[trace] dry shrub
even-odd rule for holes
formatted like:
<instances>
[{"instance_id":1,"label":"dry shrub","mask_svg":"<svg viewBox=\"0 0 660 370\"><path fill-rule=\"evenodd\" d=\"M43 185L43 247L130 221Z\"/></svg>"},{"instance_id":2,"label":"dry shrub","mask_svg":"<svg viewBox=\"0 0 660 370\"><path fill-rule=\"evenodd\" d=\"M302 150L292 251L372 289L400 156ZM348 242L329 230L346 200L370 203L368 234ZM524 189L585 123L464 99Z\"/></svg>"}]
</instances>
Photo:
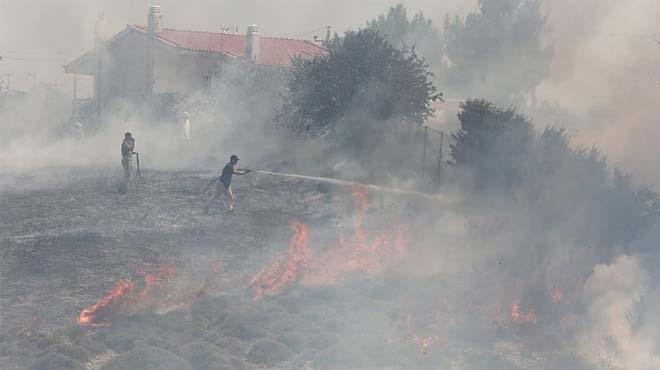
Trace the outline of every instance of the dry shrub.
<instances>
[{"instance_id":1,"label":"dry shrub","mask_svg":"<svg viewBox=\"0 0 660 370\"><path fill-rule=\"evenodd\" d=\"M249 341L256 339L262 338L268 335L268 331L258 324L250 322L238 322L226 321L223 325L221 329L222 333L228 336L238 338L242 340Z\"/></svg>"},{"instance_id":2,"label":"dry shrub","mask_svg":"<svg viewBox=\"0 0 660 370\"><path fill-rule=\"evenodd\" d=\"M192 366L194 370L233 370L234 366L231 360L227 356L223 354L223 350L218 347L205 342L193 342L183 347L181 351L181 356L185 358Z\"/></svg>"},{"instance_id":3,"label":"dry shrub","mask_svg":"<svg viewBox=\"0 0 660 370\"><path fill-rule=\"evenodd\" d=\"M317 370L337 370L361 368L365 364L361 355L356 349L345 346L337 346L325 350L318 354L313 362L313 368Z\"/></svg>"},{"instance_id":4,"label":"dry shrub","mask_svg":"<svg viewBox=\"0 0 660 370\"><path fill-rule=\"evenodd\" d=\"M51 352L44 355L40 357L31 363L28 370L86 370L82 363L70 357L65 356L60 354Z\"/></svg>"},{"instance_id":5,"label":"dry shrub","mask_svg":"<svg viewBox=\"0 0 660 370\"><path fill-rule=\"evenodd\" d=\"M305 339L300 335L296 333L285 333L280 334L277 338L278 341L286 346L295 353L301 353L305 348Z\"/></svg>"},{"instance_id":6,"label":"dry shrub","mask_svg":"<svg viewBox=\"0 0 660 370\"><path fill-rule=\"evenodd\" d=\"M60 354L74 359L81 362L86 362L90 360L91 356L88 350L80 346L74 344L68 343L62 343L51 346L46 351Z\"/></svg>"},{"instance_id":7,"label":"dry shrub","mask_svg":"<svg viewBox=\"0 0 660 370\"><path fill-rule=\"evenodd\" d=\"M281 363L290 359L294 355L292 351L282 344L273 340L262 340L257 342L252 346L247 355L247 361L254 364L272 367L276 366Z\"/></svg>"},{"instance_id":8,"label":"dry shrub","mask_svg":"<svg viewBox=\"0 0 660 370\"><path fill-rule=\"evenodd\" d=\"M213 342L215 345L224 350L228 353L239 356L243 356L247 352L249 345L238 338L222 336Z\"/></svg>"},{"instance_id":9,"label":"dry shrub","mask_svg":"<svg viewBox=\"0 0 660 370\"><path fill-rule=\"evenodd\" d=\"M310 338L309 343L309 347L315 349L323 350L329 348L338 344L340 339L335 335L331 334L320 334L314 336Z\"/></svg>"},{"instance_id":10,"label":"dry shrub","mask_svg":"<svg viewBox=\"0 0 660 370\"><path fill-rule=\"evenodd\" d=\"M142 347L117 356L101 367L101 370L193 370L191 366L187 361L171 352L166 351L155 347Z\"/></svg>"}]
</instances>

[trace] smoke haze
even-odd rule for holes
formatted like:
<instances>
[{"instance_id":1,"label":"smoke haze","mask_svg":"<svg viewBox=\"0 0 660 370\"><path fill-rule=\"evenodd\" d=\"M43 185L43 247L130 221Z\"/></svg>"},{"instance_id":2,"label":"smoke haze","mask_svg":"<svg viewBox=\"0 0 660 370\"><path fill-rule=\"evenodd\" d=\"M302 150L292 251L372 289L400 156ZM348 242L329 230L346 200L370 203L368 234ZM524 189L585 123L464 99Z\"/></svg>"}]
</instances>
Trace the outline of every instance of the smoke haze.
<instances>
[{"instance_id":1,"label":"smoke haze","mask_svg":"<svg viewBox=\"0 0 660 370\"><path fill-rule=\"evenodd\" d=\"M538 89L541 99L560 104L578 117L570 122L537 122L537 124L563 124L577 131L581 143L600 146L617 162L644 182L652 184L660 180L660 171L652 160L660 155L654 141L660 137L657 126L660 73L660 50L657 21L660 16L660 4L649 0L637 0L625 2L588 0L584 1L545 1L544 5L550 27L547 40L556 47L550 78ZM34 1L3 0L0 4L0 53L5 59L0 65L0 73L12 72L12 86L25 90L40 82L52 83L70 95L72 78L63 74L61 66L93 47L93 26L99 14L104 16L106 34L114 34L129 24L145 24L149 1L82 1L78 0ZM161 0L165 26L187 29L219 30L225 25L243 32L247 24L259 24L266 35L311 39L315 36L324 37L326 25L338 32L361 26L394 3L374 0L356 2L348 1L214 1L198 0L185 2ZM465 13L476 8L476 0L438 2L425 0L413 0L404 2L410 13L422 11L439 26L445 14Z\"/></svg>"},{"instance_id":2,"label":"smoke haze","mask_svg":"<svg viewBox=\"0 0 660 370\"><path fill-rule=\"evenodd\" d=\"M213 93L188 97L173 110L191 113L193 144L184 140L182 121L152 124L148 114L126 100L118 103L101 128L82 139L69 134L71 76L62 74L62 65L92 48L96 15L103 14L105 35L113 35L128 24L144 24L150 0L74 0L40 1L0 0L0 72L13 71L15 88L32 92L1 112L0 163L0 195L8 188L18 194L23 185L11 176L65 168L111 168L120 178L119 145L125 130L135 135L143 166L153 170L145 191L122 198L97 182L84 191L66 193L62 204L55 194L46 202L61 225L70 226L66 210L83 204L74 228L121 234L127 250L161 242L190 260L202 260L236 246L240 251L235 274L253 274L285 252L285 222L299 217L310 224L312 250L325 264L357 263L343 260L345 250L331 248L381 236L368 234L376 229L412 229L405 239L410 255L385 268L385 275L336 285L306 291L298 286L255 303L241 296L218 320L219 304L202 306L211 320L198 328L218 337L226 336L219 322L232 324L232 314L253 326L252 317L265 317L269 324L286 326L286 320L307 314L304 320L324 322L325 310L338 321L349 315L356 322L336 329L337 342L359 335L372 346L363 356L372 360L380 356L388 321L406 322L400 318L384 317L399 309L414 314L420 332L441 338L443 354L416 357L412 364L446 364L464 354L461 345L484 345L484 360L527 356L497 347L510 338L553 359L554 351L573 351L579 360L556 369L650 369L657 365L659 336L657 277L650 262L656 256L658 227L644 239L635 233L644 228L640 190L619 178L616 184L601 157L556 145L519 160L531 166L520 194L469 193L459 170L445 169L455 180L444 187L449 203L426 202L409 193L401 197L359 194L351 200L345 189L331 190L299 178L285 180L262 177L254 184L237 186L242 214L237 219L198 215L199 186L208 179L167 173L167 169L219 170L229 153L240 153L242 167L320 175L330 166L338 178L358 178L371 169L344 153L331 153L323 140L294 138L272 127L282 107L284 94L277 85L259 89L241 80L246 71L230 65ZM536 126L565 125L579 144L600 146L612 161L647 184L660 181L660 124L660 45L654 37L660 14L660 4L654 1L546 0L543 7L548 17L547 41L555 46L550 76L537 90L539 100L558 105L569 117L565 123L537 117ZM395 2L296 0L161 0L165 27L219 31L225 25L244 33L247 24L258 24L265 35L308 39L325 36L325 25L339 32L364 25ZM444 15L476 10L477 1L410 0L404 3L410 13L422 11L440 27ZM384 174L398 157L416 158L420 150L405 143L377 144L366 154L383 159ZM31 228L21 229L17 217L2 228L21 259L23 243L32 243ZM101 230L104 222L83 217L101 198L107 208L102 216L113 220L113 231ZM392 186L414 187L417 169L405 163L402 178L388 179ZM345 137L357 136L354 123L374 119L354 114L345 129ZM22 200L12 194L13 210L25 211L22 202L49 196L44 191ZM172 328L166 316L157 316L155 323L136 318L138 325ZM338 214L347 203L358 210L349 215ZM485 370L484 365L464 365L455 368ZM99 340L110 343L120 329ZM372 307L379 305L382 312L372 316ZM41 225L37 214L29 224ZM177 326L188 321L174 317ZM491 369L515 368L500 364ZM503 158L491 158L498 166ZM139 328L128 336L140 336Z\"/></svg>"},{"instance_id":3,"label":"smoke haze","mask_svg":"<svg viewBox=\"0 0 660 370\"><path fill-rule=\"evenodd\" d=\"M575 129L580 142L601 147L608 156L639 179L652 185L660 181L660 170L655 163L660 154L655 144L660 137L658 126L660 91L660 30L657 23L660 18L660 4L655 1L639 0L623 1L544 1L551 29L548 36L555 46L555 53L550 77L540 88L541 96L557 103L580 116L568 125L568 129Z\"/></svg>"}]
</instances>

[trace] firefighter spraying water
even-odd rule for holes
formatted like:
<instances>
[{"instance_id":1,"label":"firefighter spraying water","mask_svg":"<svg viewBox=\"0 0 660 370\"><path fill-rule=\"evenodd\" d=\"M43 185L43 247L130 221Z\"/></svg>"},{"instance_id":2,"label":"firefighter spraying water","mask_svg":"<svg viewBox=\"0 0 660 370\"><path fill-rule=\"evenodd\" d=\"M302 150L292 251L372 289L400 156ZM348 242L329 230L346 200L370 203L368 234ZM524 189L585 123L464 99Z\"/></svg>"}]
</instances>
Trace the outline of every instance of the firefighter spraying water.
<instances>
[{"instance_id":1,"label":"firefighter spraying water","mask_svg":"<svg viewBox=\"0 0 660 370\"><path fill-rule=\"evenodd\" d=\"M233 202L234 196L231 186L232 175L246 175L250 173L287 178L307 180L320 182L348 187L357 187L369 191L419 197L436 202L444 202L448 203L449 199L445 196L427 193L411 190L401 189L338 179L333 178L286 173L280 173L262 170L242 169L233 169L238 162L238 156L232 155L229 162L223 169L222 175L213 179L203 190L201 194L205 197L204 204L204 213L208 213L209 207L212 201L219 198L222 193L227 205L228 213L232 215L234 208ZM215 183L215 189L212 188Z\"/></svg>"},{"instance_id":2,"label":"firefighter spraying water","mask_svg":"<svg viewBox=\"0 0 660 370\"><path fill-rule=\"evenodd\" d=\"M215 191L207 200L204 206L204 212L208 213L210 202L220 197L220 194L223 194L227 207L227 212L231 215L234 211L234 206L233 202L234 198L233 192L231 187L231 183L233 175L237 175L240 176L245 175L251 172L250 170L240 169L234 169L234 166L238 163L239 159L237 155L231 155L230 160L224 167L221 176L216 178L206 187L205 192L215 183Z\"/></svg>"}]
</instances>

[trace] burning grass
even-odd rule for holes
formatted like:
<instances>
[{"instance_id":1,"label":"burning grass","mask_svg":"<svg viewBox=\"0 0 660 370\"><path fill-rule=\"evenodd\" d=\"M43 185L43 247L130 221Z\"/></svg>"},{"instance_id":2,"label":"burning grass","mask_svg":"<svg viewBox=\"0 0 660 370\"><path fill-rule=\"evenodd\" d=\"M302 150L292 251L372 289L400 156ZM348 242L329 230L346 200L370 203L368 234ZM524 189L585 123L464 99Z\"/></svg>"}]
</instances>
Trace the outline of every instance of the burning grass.
<instances>
[{"instance_id":1,"label":"burning grass","mask_svg":"<svg viewBox=\"0 0 660 370\"><path fill-rule=\"evenodd\" d=\"M182 308L162 314L152 311L114 317L110 327L81 327L57 338L35 334L30 337L20 337L29 353L46 359L55 358L61 363L85 365L92 358L110 351L116 355L102 366L100 370L112 370L146 368L159 369L175 364L177 369L262 369L271 368L300 369L435 369L453 364L458 369L494 369L542 369L546 360L556 364L571 360L553 357L541 358L536 355L518 353L538 331L544 331L546 336L560 338L560 333L547 322L521 323L512 317L505 320L503 334L491 327L482 333L486 335L479 339L471 338L461 340L466 320L482 328L489 328L488 317L476 320L473 310L456 310L466 302L459 302L433 310L435 303L410 306L410 302L425 300L409 288L416 287L416 291L430 289L432 282L400 276L390 277L402 282L391 290L392 297L385 299L373 295L386 280L384 276L352 275L344 278L340 284L322 286L293 285L275 295L265 295L255 301L252 295L214 296L218 292L211 292L194 303L188 312ZM537 358L537 365L515 362L512 358ZM480 348L471 353L465 348ZM462 300L458 295L449 299ZM446 317L454 317L451 324Z\"/></svg>"},{"instance_id":2,"label":"burning grass","mask_svg":"<svg viewBox=\"0 0 660 370\"><path fill-rule=\"evenodd\" d=\"M288 254L284 256L255 276L252 281L257 299L263 295L276 293L289 284L297 282L308 285L321 285L334 283L343 276L353 271L372 273L382 270L401 260L405 256L406 248L406 237L402 226L398 222L392 225L387 225L381 230L374 231L372 236L365 228L365 219L369 204L367 198L368 193L366 189L358 187L352 190L354 214L354 225L349 236L342 233L338 238L323 249L315 253L310 246L309 237L309 227L296 219L290 223L293 234Z\"/></svg>"},{"instance_id":3,"label":"burning grass","mask_svg":"<svg viewBox=\"0 0 660 370\"><path fill-rule=\"evenodd\" d=\"M487 296L475 297L473 292L488 292L482 286L454 289L445 276L411 276L402 270L414 242L406 226L395 217L370 218L369 193L360 188L352 190L353 214L337 235L321 243L315 241L317 230L300 220L290 221L291 237L287 251L239 287L220 280L221 264L211 264L205 277L194 284L182 284L182 274L170 263L160 263L136 271L132 277L118 280L98 301L81 311L75 329L52 335L41 334L34 323L29 323L0 347L0 356L17 355L26 369L76 369L87 366L99 358L106 358L93 369L108 370L139 369L263 369L268 368L303 369L425 369L452 368L464 370L503 369L544 369L574 361L570 356L533 353L533 342L554 343L558 353L565 353L567 344L562 341L567 332L558 323L569 320L578 326L580 315L572 307L571 294L562 293L559 283L535 296L524 289L513 289L509 298L498 301ZM493 281L485 281L484 286L492 286Z\"/></svg>"}]
</instances>

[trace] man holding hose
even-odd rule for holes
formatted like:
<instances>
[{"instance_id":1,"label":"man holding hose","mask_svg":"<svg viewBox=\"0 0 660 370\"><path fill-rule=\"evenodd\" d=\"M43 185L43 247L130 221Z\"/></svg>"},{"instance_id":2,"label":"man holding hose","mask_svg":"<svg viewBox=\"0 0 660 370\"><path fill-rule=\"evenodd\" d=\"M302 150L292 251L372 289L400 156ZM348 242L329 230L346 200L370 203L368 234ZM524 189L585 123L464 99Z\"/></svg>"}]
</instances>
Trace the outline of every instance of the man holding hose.
<instances>
[{"instance_id":1,"label":"man holding hose","mask_svg":"<svg viewBox=\"0 0 660 370\"><path fill-rule=\"evenodd\" d=\"M230 214L234 212L233 199L233 192L231 187L231 183L233 175L247 175L251 170L238 170L233 167L238 163L239 159L237 155L231 155L230 160L224 167L221 175L218 179L216 186L216 191L211 199L216 198L223 194ZM204 209L206 213L208 210L208 203Z\"/></svg>"},{"instance_id":2,"label":"man holding hose","mask_svg":"<svg viewBox=\"0 0 660 370\"><path fill-rule=\"evenodd\" d=\"M124 177L120 188L120 192L124 193L127 191L127 187L130 180L130 173L132 156L134 153L135 144L135 140L130 132L126 132L125 137L122 143L121 147L121 151L122 159L121 161L124 172Z\"/></svg>"}]
</instances>

